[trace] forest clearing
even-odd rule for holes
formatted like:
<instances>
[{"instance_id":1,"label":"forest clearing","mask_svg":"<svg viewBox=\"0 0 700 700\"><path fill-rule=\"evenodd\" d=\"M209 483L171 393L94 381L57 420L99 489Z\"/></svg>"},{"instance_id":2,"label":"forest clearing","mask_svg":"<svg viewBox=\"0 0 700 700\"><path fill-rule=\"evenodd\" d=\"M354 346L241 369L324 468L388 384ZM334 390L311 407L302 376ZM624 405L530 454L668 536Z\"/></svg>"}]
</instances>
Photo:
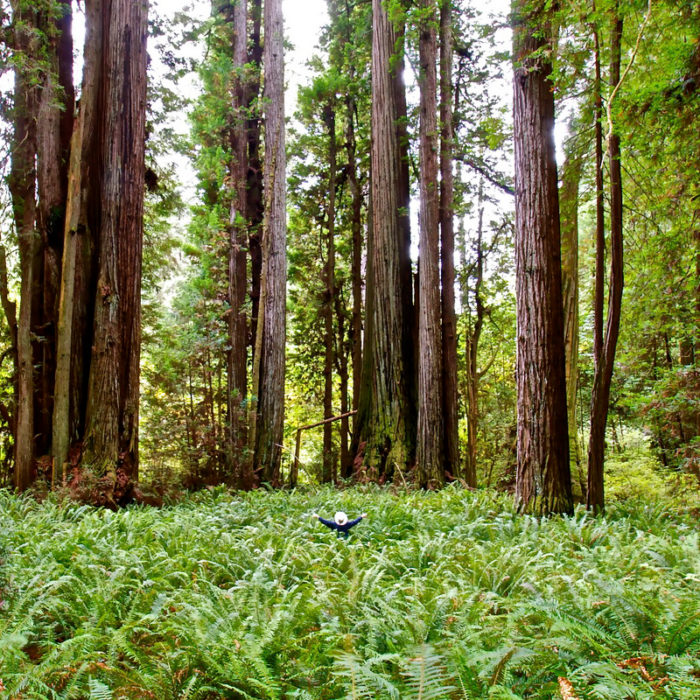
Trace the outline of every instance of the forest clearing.
<instances>
[{"instance_id":1,"label":"forest clearing","mask_svg":"<svg viewBox=\"0 0 700 700\"><path fill-rule=\"evenodd\" d=\"M201 492L161 511L135 506L116 512L0 494L0 526L12 555L4 562L0 624L1 678L9 698L201 698L400 698L404 700L492 698L663 698L691 700L700 694L700 627L697 511L649 496L615 502L599 518L580 508L571 516L542 519L518 514L510 497L493 491L470 492L455 486L436 492L390 490L369 485L339 492L331 488L291 492L258 491L231 495L220 489ZM369 517L353 529L349 540L339 539L310 516L313 511L335 510L340 503L350 514L366 510Z\"/></svg>"}]
</instances>

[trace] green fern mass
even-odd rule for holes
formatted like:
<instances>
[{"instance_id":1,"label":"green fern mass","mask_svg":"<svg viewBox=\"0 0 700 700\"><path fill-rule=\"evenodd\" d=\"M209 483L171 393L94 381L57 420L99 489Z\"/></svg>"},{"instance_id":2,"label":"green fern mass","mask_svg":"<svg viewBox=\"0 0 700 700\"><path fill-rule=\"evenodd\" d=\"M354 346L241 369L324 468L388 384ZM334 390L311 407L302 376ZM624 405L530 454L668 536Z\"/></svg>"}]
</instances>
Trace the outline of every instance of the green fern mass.
<instances>
[{"instance_id":1,"label":"green fern mass","mask_svg":"<svg viewBox=\"0 0 700 700\"><path fill-rule=\"evenodd\" d=\"M516 514L509 497L451 487L439 493L404 493L368 487L342 491L227 493L223 490L198 494L177 505L158 510L135 506L116 513L50 501L41 504L0 491L0 678L9 698L172 699L250 698L435 700L458 698L560 698L560 677L569 680L578 698L700 698L700 632L698 530L691 515L656 503L622 501L597 518L580 509L571 517L540 519ZM331 513L342 507L347 513L369 513L347 541L338 539L309 516L314 512Z\"/></svg>"}]
</instances>

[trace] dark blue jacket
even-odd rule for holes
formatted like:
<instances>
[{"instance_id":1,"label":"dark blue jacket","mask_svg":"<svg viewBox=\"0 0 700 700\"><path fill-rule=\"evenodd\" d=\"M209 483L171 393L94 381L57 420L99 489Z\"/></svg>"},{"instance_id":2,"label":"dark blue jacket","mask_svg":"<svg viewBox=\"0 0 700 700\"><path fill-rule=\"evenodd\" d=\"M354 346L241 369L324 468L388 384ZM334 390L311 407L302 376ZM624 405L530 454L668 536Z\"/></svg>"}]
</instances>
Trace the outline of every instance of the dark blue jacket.
<instances>
[{"instance_id":1,"label":"dark blue jacket","mask_svg":"<svg viewBox=\"0 0 700 700\"><path fill-rule=\"evenodd\" d=\"M363 518L361 516L342 525L338 525L334 520L328 520L319 516L318 520L329 528L337 531L337 537L341 537L341 533L346 538L348 538L350 529L360 522Z\"/></svg>"}]
</instances>

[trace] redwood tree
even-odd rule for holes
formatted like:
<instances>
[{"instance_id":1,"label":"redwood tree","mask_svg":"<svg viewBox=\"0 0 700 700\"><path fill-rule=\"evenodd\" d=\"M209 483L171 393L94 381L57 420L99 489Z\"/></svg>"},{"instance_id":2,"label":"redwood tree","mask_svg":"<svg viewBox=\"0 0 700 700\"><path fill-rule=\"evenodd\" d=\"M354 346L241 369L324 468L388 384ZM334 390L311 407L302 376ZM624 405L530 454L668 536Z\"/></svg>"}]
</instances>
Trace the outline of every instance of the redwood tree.
<instances>
[{"instance_id":1,"label":"redwood tree","mask_svg":"<svg viewBox=\"0 0 700 700\"><path fill-rule=\"evenodd\" d=\"M278 486L280 482L281 451L283 435L285 373L286 265L286 231L284 81L283 22L281 0L266 0L264 7L264 50L265 146L264 172L265 214L263 234L261 297L256 342L254 380L255 393L257 400L257 415L254 434L255 440L254 465L262 480Z\"/></svg>"},{"instance_id":2,"label":"redwood tree","mask_svg":"<svg viewBox=\"0 0 700 700\"><path fill-rule=\"evenodd\" d=\"M444 442L441 307L439 255L438 125L437 120L437 73L436 69L437 41L436 31L437 7L434 0L423 0L421 4L422 16L419 45L420 69L419 81L420 91L420 235L419 243L420 261L418 326L419 330L418 365L418 413L416 458L418 483L424 487L436 487L444 482Z\"/></svg>"},{"instance_id":3,"label":"redwood tree","mask_svg":"<svg viewBox=\"0 0 700 700\"><path fill-rule=\"evenodd\" d=\"M518 0L514 4L514 117L516 242L517 364L518 411L516 497L521 507L539 514L571 511L572 505L566 403L565 368L558 191L553 133L554 123L554 101L551 80L548 11L544 3Z\"/></svg>"},{"instance_id":4,"label":"redwood tree","mask_svg":"<svg viewBox=\"0 0 700 700\"><path fill-rule=\"evenodd\" d=\"M53 437L53 451L58 475L66 459L70 442L84 453L84 461L99 474L113 474L118 465L135 478L138 468L138 414L140 342L140 297L142 249L146 95L146 50L147 16L145 3L137 0L96 0L86 3L86 38L80 114L72 140L61 291ZM112 496L109 478L105 490L108 501Z\"/></svg>"},{"instance_id":5,"label":"redwood tree","mask_svg":"<svg viewBox=\"0 0 700 700\"><path fill-rule=\"evenodd\" d=\"M402 62L395 56L397 33L381 0L373 0L372 59L372 123L370 228L368 239L366 321L362 376L354 445L359 454L364 451L364 464L380 477L391 477L396 467L403 470L413 458L415 446L415 424L409 400L412 377L412 364L406 350L412 343L408 304L411 294L410 258L408 254L406 200L407 164L401 155L405 128L398 118L403 111L401 70Z\"/></svg>"}]
</instances>

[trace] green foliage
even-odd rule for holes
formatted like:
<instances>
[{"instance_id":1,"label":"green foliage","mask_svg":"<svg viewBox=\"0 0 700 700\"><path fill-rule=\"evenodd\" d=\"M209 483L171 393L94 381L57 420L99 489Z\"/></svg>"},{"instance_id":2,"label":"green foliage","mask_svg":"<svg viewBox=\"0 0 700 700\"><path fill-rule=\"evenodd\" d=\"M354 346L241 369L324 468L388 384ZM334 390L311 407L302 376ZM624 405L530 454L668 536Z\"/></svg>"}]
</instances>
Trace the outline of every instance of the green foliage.
<instances>
[{"instance_id":1,"label":"green foliage","mask_svg":"<svg viewBox=\"0 0 700 700\"><path fill-rule=\"evenodd\" d=\"M542 520L517 514L509 497L450 488L438 493L398 493L371 487L340 492L330 490L229 494L219 489L198 493L179 505L158 511L137 506L117 513L47 501L41 504L0 491L3 541L10 554L4 570L15 592L0 614L0 676L10 695L37 698L422 698L556 698L559 676L570 680L578 698L666 697L691 699L699 694L700 612L698 605L698 536L692 514L641 497L613 504L602 518L578 509L573 516ZM330 513L341 507L350 513L367 511L370 518L357 526L349 540L340 540L308 516L315 511Z\"/></svg>"}]
</instances>

